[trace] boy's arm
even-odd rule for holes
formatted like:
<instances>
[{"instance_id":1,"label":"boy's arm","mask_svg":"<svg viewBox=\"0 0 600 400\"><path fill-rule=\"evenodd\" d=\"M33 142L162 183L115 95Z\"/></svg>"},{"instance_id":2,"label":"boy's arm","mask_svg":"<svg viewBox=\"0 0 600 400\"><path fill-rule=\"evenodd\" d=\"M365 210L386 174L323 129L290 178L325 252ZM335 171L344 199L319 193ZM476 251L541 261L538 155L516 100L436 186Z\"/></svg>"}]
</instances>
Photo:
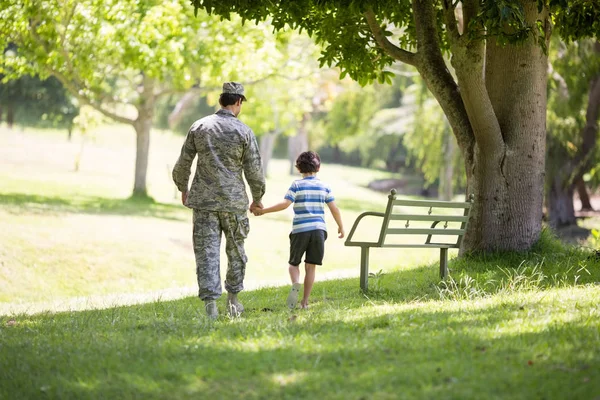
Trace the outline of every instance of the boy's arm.
<instances>
[{"instance_id":1,"label":"boy's arm","mask_svg":"<svg viewBox=\"0 0 600 400\"><path fill-rule=\"evenodd\" d=\"M335 201L330 201L332 202L327 203L327 205L332 215L338 226L338 230L339 238L343 238L345 235L343 224L341 217L341 214L339 209L335 203Z\"/></svg>"},{"instance_id":2,"label":"boy's arm","mask_svg":"<svg viewBox=\"0 0 600 400\"><path fill-rule=\"evenodd\" d=\"M254 215L262 215L268 213L276 212L281 211L288 208L291 203L292 205L292 201L288 199L284 199L283 201L270 207L265 208L257 210Z\"/></svg>"}]
</instances>

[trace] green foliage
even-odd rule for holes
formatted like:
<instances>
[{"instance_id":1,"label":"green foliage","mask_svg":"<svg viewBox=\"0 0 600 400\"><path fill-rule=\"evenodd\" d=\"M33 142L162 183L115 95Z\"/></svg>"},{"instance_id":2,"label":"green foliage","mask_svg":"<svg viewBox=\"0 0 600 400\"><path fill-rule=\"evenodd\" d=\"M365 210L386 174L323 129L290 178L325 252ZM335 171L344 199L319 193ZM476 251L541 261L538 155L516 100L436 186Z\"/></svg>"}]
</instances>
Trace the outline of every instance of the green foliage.
<instances>
[{"instance_id":1,"label":"green foliage","mask_svg":"<svg viewBox=\"0 0 600 400\"><path fill-rule=\"evenodd\" d=\"M362 14L371 7L380 21L386 21L402 33L394 38L400 47L407 50L416 49L417 40L411 2L384 0L377 1L357 0L340 2L336 0L301 0L292 2L239 0L190 0L195 9L203 9L229 20L234 13L241 15L244 20L259 21L271 18L274 27L278 30L287 26L305 31L324 46L320 60L321 65L338 65L342 71L342 77L347 75L363 85L378 81L391 83L391 74L385 69L394 61L375 42ZM485 0L480 2L480 9L468 28L471 40L479 40L487 36L493 37L501 44L522 42L530 37L537 38L540 44L544 44L544 26L527 26L521 0ZM587 0L538 0L539 10L549 7L555 26L562 36L569 40L587 36L600 37L600 6L598 2ZM443 2L433 2L437 13L436 18L442 51L449 51L448 42L444 36L445 28ZM393 32L385 31L387 37Z\"/></svg>"},{"instance_id":2,"label":"green foliage","mask_svg":"<svg viewBox=\"0 0 600 400\"><path fill-rule=\"evenodd\" d=\"M545 0L546 4L549 4L552 13L554 26L562 38L569 42L585 37L595 37L600 40L600 3L596 1L586 0ZM538 0L540 6L544 0Z\"/></svg>"},{"instance_id":3,"label":"green foliage","mask_svg":"<svg viewBox=\"0 0 600 400\"><path fill-rule=\"evenodd\" d=\"M548 95L547 129L548 137L548 175L553 176L565 160L572 160L576 154L582 150L583 143L582 132L586 124L586 113L590 88L590 82L600 74L600 59L598 52L594 51L595 41L591 40L582 40L568 44L555 39L553 46L553 50L550 54L553 71L549 76ZM596 160L600 159L600 149L597 145L590 153L590 170L586 172L585 178L593 187L597 187L600 178Z\"/></svg>"},{"instance_id":4,"label":"green foliage","mask_svg":"<svg viewBox=\"0 0 600 400\"><path fill-rule=\"evenodd\" d=\"M207 90L218 90L223 80L238 80L249 81L263 76L263 71L275 69L275 64L271 63L270 52L274 46L269 32L273 29L266 24L248 24L240 35L239 17L230 22L224 22L200 12L197 18L184 0L167 2L124 0L49 1L29 0L22 5L14 3L4 4L0 11L0 37L17 46L17 51L1 59L0 70L8 80L32 72L44 77L55 74L74 95L83 97L95 105L108 103L139 104L143 78L155 81L155 92L187 89L199 83Z\"/></svg>"}]
</instances>

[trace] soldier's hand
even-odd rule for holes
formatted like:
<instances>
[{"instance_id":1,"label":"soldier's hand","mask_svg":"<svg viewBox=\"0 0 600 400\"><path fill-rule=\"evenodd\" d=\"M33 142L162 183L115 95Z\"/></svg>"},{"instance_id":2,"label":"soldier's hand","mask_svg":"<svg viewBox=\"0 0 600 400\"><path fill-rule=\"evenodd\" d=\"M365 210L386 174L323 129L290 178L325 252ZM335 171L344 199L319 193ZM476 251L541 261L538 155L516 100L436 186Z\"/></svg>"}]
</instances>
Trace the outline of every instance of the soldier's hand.
<instances>
[{"instance_id":1,"label":"soldier's hand","mask_svg":"<svg viewBox=\"0 0 600 400\"><path fill-rule=\"evenodd\" d=\"M181 197L182 203L185 207L186 204L187 196L188 196L188 192L186 190L185 192L181 192Z\"/></svg>"}]
</instances>

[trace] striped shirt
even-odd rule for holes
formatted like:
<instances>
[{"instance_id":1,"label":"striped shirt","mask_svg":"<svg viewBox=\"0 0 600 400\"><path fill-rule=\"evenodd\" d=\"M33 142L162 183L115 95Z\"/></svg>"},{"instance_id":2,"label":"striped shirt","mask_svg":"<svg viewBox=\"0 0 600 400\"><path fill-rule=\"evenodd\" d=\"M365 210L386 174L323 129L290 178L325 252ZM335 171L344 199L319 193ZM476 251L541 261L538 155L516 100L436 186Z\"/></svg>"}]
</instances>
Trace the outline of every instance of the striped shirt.
<instances>
[{"instance_id":1,"label":"striped shirt","mask_svg":"<svg viewBox=\"0 0 600 400\"><path fill-rule=\"evenodd\" d=\"M324 215L324 205L335 200L330 188L324 183L314 176L309 176L293 182L285 196L285 199L290 200L293 204L294 216L292 230L291 234L296 233L317 230L326 230Z\"/></svg>"}]
</instances>

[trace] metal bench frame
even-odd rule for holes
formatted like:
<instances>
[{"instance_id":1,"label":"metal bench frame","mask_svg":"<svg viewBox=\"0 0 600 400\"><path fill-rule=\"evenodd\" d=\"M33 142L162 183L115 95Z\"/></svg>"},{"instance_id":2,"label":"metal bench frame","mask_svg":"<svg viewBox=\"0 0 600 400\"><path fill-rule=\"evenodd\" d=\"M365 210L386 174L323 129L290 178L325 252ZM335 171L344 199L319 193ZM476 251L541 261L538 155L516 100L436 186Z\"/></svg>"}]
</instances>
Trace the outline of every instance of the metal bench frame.
<instances>
[{"instance_id":1,"label":"metal bench frame","mask_svg":"<svg viewBox=\"0 0 600 400\"><path fill-rule=\"evenodd\" d=\"M472 193L466 202L437 201L423 200L402 200L396 199L396 190L392 189L389 196L385 212L364 212L357 217L345 242L346 246L361 247L361 261L360 286L365 292L368 288L369 251L371 247L384 248L440 248L440 278L445 279L448 275L448 248L460 248L463 237L466 231L474 199ZM368 216L383 217L379 238L377 242L354 242L352 238L361 220ZM390 235L411 235L413 234L428 235L424 244L385 244L386 238ZM394 206L429 208L428 214L411 214L394 212ZM463 215L448 215L432 214L433 209L455 209L460 208L464 210ZM456 236L456 243L439 243L431 241L432 237L440 235L447 237ZM432 225L428 228L409 228L411 221L431 221ZM390 222L396 220L406 220L405 228L390 228ZM461 222L460 229L447 229L448 222ZM441 222L445 222L444 228L435 228Z\"/></svg>"}]
</instances>

